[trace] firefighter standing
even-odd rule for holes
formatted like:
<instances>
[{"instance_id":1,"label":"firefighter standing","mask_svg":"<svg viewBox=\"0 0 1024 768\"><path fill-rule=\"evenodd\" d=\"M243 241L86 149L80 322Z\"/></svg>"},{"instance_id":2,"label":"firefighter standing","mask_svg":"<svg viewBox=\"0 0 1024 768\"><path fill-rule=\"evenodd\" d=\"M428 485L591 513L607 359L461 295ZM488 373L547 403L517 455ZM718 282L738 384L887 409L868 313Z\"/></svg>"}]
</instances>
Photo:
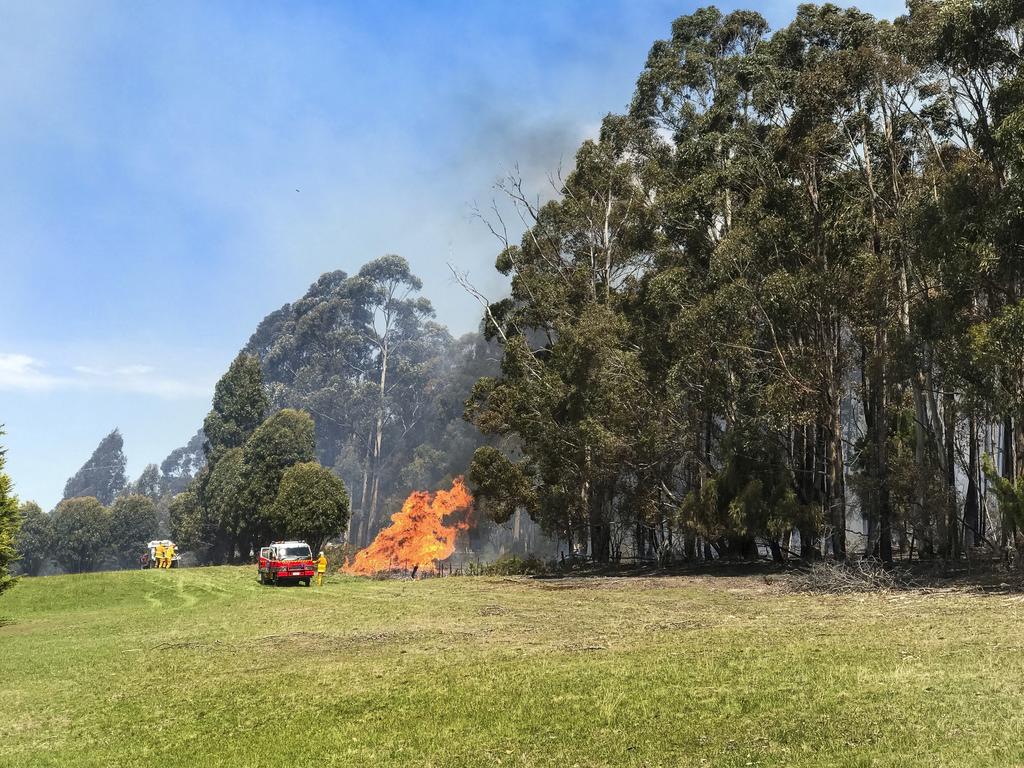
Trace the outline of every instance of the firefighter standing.
<instances>
[{"instance_id":1,"label":"firefighter standing","mask_svg":"<svg viewBox=\"0 0 1024 768\"><path fill-rule=\"evenodd\" d=\"M328 564L328 560L322 550L317 561L317 583L318 587L322 586L324 576L326 572Z\"/></svg>"},{"instance_id":2,"label":"firefighter standing","mask_svg":"<svg viewBox=\"0 0 1024 768\"><path fill-rule=\"evenodd\" d=\"M158 543L154 550L153 562L152 567L159 568L163 567L165 548L163 543Z\"/></svg>"},{"instance_id":3,"label":"firefighter standing","mask_svg":"<svg viewBox=\"0 0 1024 768\"><path fill-rule=\"evenodd\" d=\"M168 569L171 568L175 550L174 544L172 543L166 547L165 554L164 567Z\"/></svg>"}]
</instances>

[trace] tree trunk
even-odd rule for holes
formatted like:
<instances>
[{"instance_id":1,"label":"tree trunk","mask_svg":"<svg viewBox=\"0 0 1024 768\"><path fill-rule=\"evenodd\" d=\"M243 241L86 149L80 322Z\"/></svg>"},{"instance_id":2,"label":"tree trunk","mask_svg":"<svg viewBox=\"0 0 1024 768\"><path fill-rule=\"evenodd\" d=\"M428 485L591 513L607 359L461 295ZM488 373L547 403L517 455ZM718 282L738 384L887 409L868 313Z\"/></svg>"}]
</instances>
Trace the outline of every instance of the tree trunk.
<instances>
[{"instance_id":1,"label":"tree trunk","mask_svg":"<svg viewBox=\"0 0 1024 768\"><path fill-rule=\"evenodd\" d=\"M979 462L978 429L975 415L969 416L969 456L967 473L968 481L963 516L964 523L963 542L965 551L980 544L980 508L978 486L977 482Z\"/></svg>"},{"instance_id":2,"label":"tree trunk","mask_svg":"<svg viewBox=\"0 0 1024 768\"><path fill-rule=\"evenodd\" d=\"M377 513L379 494L379 477L382 451L383 431L385 411L386 384L388 368L388 346L385 342L381 348L381 364L378 395L379 396L373 448L372 475L370 505L368 515L368 525L372 534L377 524Z\"/></svg>"},{"instance_id":3,"label":"tree trunk","mask_svg":"<svg viewBox=\"0 0 1024 768\"><path fill-rule=\"evenodd\" d=\"M876 330L875 360L873 363L876 377L874 393L876 399L875 416L875 447L878 519L879 523L879 558L886 563L892 563L892 516L889 483L888 442L888 429L885 366L884 357L886 353L886 330L880 325Z\"/></svg>"},{"instance_id":4,"label":"tree trunk","mask_svg":"<svg viewBox=\"0 0 1024 768\"><path fill-rule=\"evenodd\" d=\"M841 561L846 558L846 498L843 444L843 434L841 412L841 391L837 382L833 386L831 410L831 455L829 484L831 520L833 528L832 535L833 556Z\"/></svg>"},{"instance_id":5,"label":"tree trunk","mask_svg":"<svg viewBox=\"0 0 1024 768\"><path fill-rule=\"evenodd\" d=\"M357 510L353 512L353 519L358 513L358 530L356 534L356 544L361 547L365 546L369 543L366 538L369 528L366 511L366 506L369 482L370 463L372 456L372 435L368 434L366 450L364 456L360 501Z\"/></svg>"},{"instance_id":6,"label":"tree trunk","mask_svg":"<svg viewBox=\"0 0 1024 768\"><path fill-rule=\"evenodd\" d=\"M1016 464L1015 427L1014 420L1011 415L1006 415L1003 420L1002 471L1002 476L1010 482L1015 482L1016 476ZM1014 543L1016 533L1016 521L1004 513L1002 515L1004 529L1003 536L1004 542Z\"/></svg>"},{"instance_id":7,"label":"tree trunk","mask_svg":"<svg viewBox=\"0 0 1024 768\"><path fill-rule=\"evenodd\" d=\"M610 520L610 492L598 487L595 492L590 495L589 518L589 530L591 549L591 556L594 561L600 563L608 563L610 558L610 545L611 541L609 524Z\"/></svg>"},{"instance_id":8,"label":"tree trunk","mask_svg":"<svg viewBox=\"0 0 1024 768\"><path fill-rule=\"evenodd\" d=\"M960 546L959 523L957 518L955 462L956 450L956 404L954 396L950 393L946 393L943 397L945 425L946 482L948 495L947 506L947 519L945 535L946 540L944 549L947 559L956 559L959 555Z\"/></svg>"},{"instance_id":9,"label":"tree trunk","mask_svg":"<svg viewBox=\"0 0 1024 768\"><path fill-rule=\"evenodd\" d=\"M920 371L916 371L911 380L913 400L915 410L914 433L915 438L914 465L916 470L915 497L914 503L917 508L921 538L920 549L922 556L931 556L933 552L932 513L926 502L925 486L927 478L931 476L932 463L929 459L927 432L929 420L924 392L924 376Z\"/></svg>"}]
</instances>

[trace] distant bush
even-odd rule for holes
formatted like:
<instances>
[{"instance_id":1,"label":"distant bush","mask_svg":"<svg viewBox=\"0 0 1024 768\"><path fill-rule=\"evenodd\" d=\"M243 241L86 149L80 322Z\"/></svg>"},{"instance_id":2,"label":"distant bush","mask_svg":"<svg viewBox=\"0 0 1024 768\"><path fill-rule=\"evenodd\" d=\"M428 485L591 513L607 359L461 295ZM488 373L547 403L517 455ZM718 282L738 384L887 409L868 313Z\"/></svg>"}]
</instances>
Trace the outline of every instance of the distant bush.
<instances>
[{"instance_id":1,"label":"distant bush","mask_svg":"<svg viewBox=\"0 0 1024 768\"><path fill-rule=\"evenodd\" d=\"M535 556L530 556L523 558L513 555L505 555L488 564L469 563L466 569L467 576L501 576L524 575L543 575L552 572L552 565Z\"/></svg>"}]
</instances>

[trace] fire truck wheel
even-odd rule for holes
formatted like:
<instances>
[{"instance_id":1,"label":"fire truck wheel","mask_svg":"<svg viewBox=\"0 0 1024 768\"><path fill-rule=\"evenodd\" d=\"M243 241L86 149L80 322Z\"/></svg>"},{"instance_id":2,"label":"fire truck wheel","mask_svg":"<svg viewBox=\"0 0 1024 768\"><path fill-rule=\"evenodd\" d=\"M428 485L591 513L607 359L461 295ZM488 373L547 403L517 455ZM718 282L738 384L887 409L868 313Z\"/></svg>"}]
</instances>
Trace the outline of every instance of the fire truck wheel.
<instances>
[{"instance_id":1,"label":"fire truck wheel","mask_svg":"<svg viewBox=\"0 0 1024 768\"><path fill-rule=\"evenodd\" d=\"M306 578L304 584L306 587L310 587L311 583L311 579L307 578L307 580Z\"/></svg>"}]
</instances>

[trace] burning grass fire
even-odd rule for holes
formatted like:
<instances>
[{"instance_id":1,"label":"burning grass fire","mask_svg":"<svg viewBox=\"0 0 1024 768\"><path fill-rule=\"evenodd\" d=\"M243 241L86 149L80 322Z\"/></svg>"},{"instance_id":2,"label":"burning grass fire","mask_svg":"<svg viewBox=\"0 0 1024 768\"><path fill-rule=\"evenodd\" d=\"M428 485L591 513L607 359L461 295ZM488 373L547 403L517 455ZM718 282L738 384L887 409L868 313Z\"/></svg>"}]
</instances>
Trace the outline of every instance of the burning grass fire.
<instances>
[{"instance_id":1,"label":"burning grass fire","mask_svg":"<svg viewBox=\"0 0 1024 768\"><path fill-rule=\"evenodd\" d=\"M414 492L407 498L400 511L392 516L392 524L380 532L369 546L357 553L353 561L342 568L343 572L355 575L369 575L388 571L430 567L434 562L446 560L454 552L457 535L469 527L468 518L464 514L461 519L446 522L445 518L462 511L469 511L474 499L465 486L463 478L458 477L450 490L441 490L434 494L427 492Z\"/></svg>"}]
</instances>

